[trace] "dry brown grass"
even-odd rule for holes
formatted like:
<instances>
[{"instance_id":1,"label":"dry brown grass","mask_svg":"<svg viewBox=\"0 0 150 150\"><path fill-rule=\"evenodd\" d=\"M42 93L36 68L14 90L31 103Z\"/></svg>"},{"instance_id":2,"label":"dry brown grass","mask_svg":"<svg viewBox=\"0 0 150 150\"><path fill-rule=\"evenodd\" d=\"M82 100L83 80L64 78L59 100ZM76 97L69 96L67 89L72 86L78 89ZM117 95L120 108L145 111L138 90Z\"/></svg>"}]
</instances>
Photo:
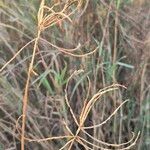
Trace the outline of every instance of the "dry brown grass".
<instances>
[{"instance_id":1,"label":"dry brown grass","mask_svg":"<svg viewBox=\"0 0 150 150\"><path fill-rule=\"evenodd\" d=\"M103 51L103 47L108 48L108 52L112 47L112 56L110 56L109 61L115 66L118 60L118 54L120 51L118 44L120 34L125 35L126 39L125 40L135 47L139 44L146 46L149 50L149 37L147 37L143 40L138 39L135 34L134 38L126 34L125 28L119 25L120 17L124 18L126 17L134 22L131 17L126 15L113 4L113 2L108 4L108 3L102 0L102 4L106 7L102 12L96 12L104 15L105 19L101 21L102 31L103 35L102 36L101 42L97 44L96 48L91 48L95 50L88 52L80 52L82 45L78 44L75 48L69 49L58 46L50 42L42 37L42 33L46 31L50 28L54 26L59 25L65 20L71 23L73 23L72 17L76 12L80 11L82 15L85 10L89 1L85 2L86 1L68 0L65 4L64 2L60 3L59 1L51 6L46 6L44 0L42 0L39 8L38 15L37 32L35 38L31 40L15 53L13 57L1 67L0 72L4 71L11 63L13 61L19 56L24 49L33 44L33 50L30 58L30 63L26 69L27 70L27 77L25 86L25 90L23 90L23 103L22 115L18 118L16 124L16 117L9 115L2 104L1 110L7 115L12 122L11 126L14 126L15 122L18 133L13 132L8 128L9 133L13 135L16 139L21 140L21 150L25 150L25 144L28 142L37 144L40 143L44 149L54 149L52 145L48 143L51 141L63 141L64 146L60 147L59 150L66 149L72 150L75 143L78 143L86 149L129 149L136 144L140 133L138 131L137 135L133 133L131 139L127 142L121 143L123 135L121 130L123 125L122 120L119 122L120 126L119 131L119 142L115 138L114 142L115 144L104 142L98 138L96 131L101 132L101 129L98 128L103 125L107 125L111 118L115 116L118 111L120 108L120 116L123 116L121 107L129 100L121 101L117 99L122 99L120 89L118 93L114 92L110 96L113 101L113 105L115 110L111 111L109 109L109 116L100 123L97 124L97 119L96 121L93 119L93 125L89 126L85 126L86 119L90 117L88 113L100 110L94 105L99 101L101 101L102 96L112 91L125 87L117 83L117 72L114 68L111 73L112 81L107 83L106 75L107 73L107 68L105 72L104 65L100 66L100 64L105 62L104 58L100 56L97 59L97 54L99 51ZM85 104L82 107L78 118L75 112L70 103L68 89L69 83L73 76L83 72L83 70L75 71L68 79L65 91L65 103L62 97L61 101L63 107L66 104L71 114L72 122L74 122L77 127L74 133L70 127L67 120L70 115L66 114L66 116L61 118L60 128L63 127L63 134L59 136L53 136L52 134L48 137L44 136L41 130L42 127L38 123L33 121L32 117L26 114L33 108L27 104L32 100L29 96L31 91L30 90L32 78L38 77L39 73L37 73L34 67L38 53L41 54L40 47L41 41L47 44L47 45L56 49L60 52L74 59L74 57L77 57L86 63L89 58L95 57L96 62L99 66L96 66L92 71L94 70L94 80L91 85L90 80L87 76L87 85L86 83L87 93L86 98L80 100ZM143 68L136 72L136 75L130 80L127 73L126 78L128 78L126 83L129 84L132 82L134 84L139 83L140 78L140 90L139 95L141 110L143 110L142 103L147 95L148 89L146 86L147 75L149 64L149 53L145 53L141 56L144 61ZM114 25L112 29L110 29L109 24L111 20L110 17L113 10L114 14ZM105 100L102 104L103 104L102 115L103 116L105 115L106 103L106 97ZM99 88L98 82L100 77L101 73L102 85L99 87L105 87L97 92ZM7 129L5 125L9 122L2 119L4 123L0 124L3 129ZM46 70L48 67L45 60L42 58L42 64L44 64ZM54 65L59 71L59 64L56 59ZM115 124L117 121L115 117L114 122L114 132L116 131L117 125ZM90 130L94 131L94 136L88 133L89 129ZM0 25L10 28L13 28L6 25L0 22ZM50 104L45 104L45 111L46 111ZM109 34L112 35L113 39L109 41ZM54 78L50 75L52 82L55 83ZM111 83L114 85L106 87L106 85ZM133 56L132 51L127 54ZM48 121L49 119L48 114L45 119ZM42 116L37 116L41 119L44 116L40 115ZM6 139L6 137L2 135L3 139ZM93 91L90 93L91 86ZM32 129L33 126L37 133ZM86 20L89 24L88 20L92 15ZM100 23L96 23L92 26L97 26L95 25ZM38 107L35 112L39 111ZM67 116L68 117L65 121L64 119ZM90 94L92 97L88 98ZM140 64L141 60L137 63ZM73 84L72 87L76 88ZM100 136L104 136L101 133ZM49 129L47 127L47 132ZM145 135L142 133L143 137ZM86 140L89 138L91 140ZM110 72L107 74L110 75ZM84 86L81 88L84 89ZM134 43L138 43L137 45ZM111 48L111 44L113 45ZM22 95L22 93L18 94ZM28 130L27 132L26 127Z\"/></svg>"}]
</instances>

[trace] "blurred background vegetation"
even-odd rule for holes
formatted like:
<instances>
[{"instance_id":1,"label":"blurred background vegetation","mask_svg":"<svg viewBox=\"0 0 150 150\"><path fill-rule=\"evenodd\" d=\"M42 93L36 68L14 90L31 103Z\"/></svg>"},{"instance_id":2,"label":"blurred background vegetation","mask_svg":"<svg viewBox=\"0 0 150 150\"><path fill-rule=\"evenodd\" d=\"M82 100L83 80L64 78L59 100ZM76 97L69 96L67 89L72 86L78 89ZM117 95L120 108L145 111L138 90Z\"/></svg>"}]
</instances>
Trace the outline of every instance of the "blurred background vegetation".
<instances>
[{"instance_id":1,"label":"blurred background vegetation","mask_svg":"<svg viewBox=\"0 0 150 150\"><path fill-rule=\"evenodd\" d=\"M37 51L34 65L35 71L38 75L32 77L29 92L29 106L27 116L26 135L32 138L40 138L60 135L66 132L62 124L62 119L66 119L73 132L75 127L70 116L64 100L64 89L68 78L73 71L79 69L85 69L84 73L80 76L75 77L69 84L68 92L71 105L75 112L76 116L79 116L86 95L88 84L86 77L88 75L91 81L91 85L90 96L96 93L99 89L110 85L114 83L118 83L126 86L127 90L120 89L117 92L108 94L102 97L102 100L94 106L90 115L86 122L87 125L98 124L108 117L114 110L120 104L126 99L131 99L106 125L89 131L95 138L112 143L119 143L126 142L131 136L131 130L136 133L140 130L141 134L137 144L131 149L142 150L149 150L150 144L150 0L89 0L84 10L71 16L72 24L67 20L62 21L44 31L41 36L45 41L41 39ZM22 112L22 101L25 83L26 82L28 67L32 56L33 44L31 43L17 56L15 60L10 63L0 74L0 150L20 150L20 145L19 134L16 130L16 121ZM40 0L0 0L0 68L22 47L28 42L36 37L37 27L37 14L40 3ZM26 150L57 150L66 142L63 140L55 141L49 141L38 143L30 142L26 142ZM98 47L98 50L92 55L80 58L68 55L61 52L53 47L49 46L46 41L48 41L60 47L67 48L75 48L80 43L81 46L78 54L88 53ZM58 0L46 0L47 6L52 6ZM82 149L79 145L75 145L74 149L78 150Z\"/></svg>"}]
</instances>

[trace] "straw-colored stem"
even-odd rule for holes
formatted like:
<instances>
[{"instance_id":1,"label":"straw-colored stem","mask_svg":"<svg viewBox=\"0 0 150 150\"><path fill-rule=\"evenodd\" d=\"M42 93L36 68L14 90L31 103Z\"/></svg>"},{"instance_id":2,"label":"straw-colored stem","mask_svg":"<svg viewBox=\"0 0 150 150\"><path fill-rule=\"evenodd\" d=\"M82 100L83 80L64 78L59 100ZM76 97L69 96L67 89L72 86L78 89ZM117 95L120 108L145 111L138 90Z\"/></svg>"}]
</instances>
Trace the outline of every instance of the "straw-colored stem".
<instances>
[{"instance_id":1,"label":"straw-colored stem","mask_svg":"<svg viewBox=\"0 0 150 150\"><path fill-rule=\"evenodd\" d=\"M29 67L27 80L26 82L24 95L23 98L23 106L22 121L22 128L21 143L21 150L24 150L24 146L25 140L24 141L25 131L26 116L27 108L28 98L29 88L29 84L31 75L33 68L33 67L35 56L36 51L38 42L40 35L40 31L38 31L38 35L35 41L33 52L32 57L32 59Z\"/></svg>"},{"instance_id":2,"label":"straw-colored stem","mask_svg":"<svg viewBox=\"0 0 150 150\"><path fill-rule=\"evenodd\" d=\"M32 57L29 67L28 72L27 79L25 87L25 90L23 98L23 103L22 118L22 125L21 132L22 130L21 135L21 150L24 150L25 149L24 145L25 147L25 137L24 139L25 135L26 119L27 108L28 102L29 86L31 75L33 68L35 57L36 51L38 44L38 43L40 36L41 32L40 23L43 17L43 10L40 9L40 8L44 6L45 0L42 0L41 3L39 10L38 15L38 28L37 39L36 37L33 49Z\"/></svg>"}]
</instances>

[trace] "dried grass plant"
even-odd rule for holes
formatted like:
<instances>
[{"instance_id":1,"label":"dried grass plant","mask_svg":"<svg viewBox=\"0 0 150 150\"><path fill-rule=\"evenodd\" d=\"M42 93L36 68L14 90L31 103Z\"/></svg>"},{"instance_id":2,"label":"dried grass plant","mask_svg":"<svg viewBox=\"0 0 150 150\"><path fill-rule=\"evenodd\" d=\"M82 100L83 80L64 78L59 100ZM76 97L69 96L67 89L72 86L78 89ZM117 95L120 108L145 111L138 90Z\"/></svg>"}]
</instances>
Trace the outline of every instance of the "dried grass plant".
<instances>
[{"instance_id":1,"label":"dried grass plant","mask_svg":"<svg viewBox=\"0 0 150 150\"><path fill-rule=\"evenodd\" d=\"M86 2L82 0L68 0L64 3L65 2L59 2L55 4L51 7L46 6L45 4L45 0L42 0L40 6L38 13L37 35L35 39L33 39L24 46L0 69L0 72L4 70L10 62L12 62L24 49L26 47L32 43L34 43L33 51L32 53L32 57L29 65L27 78L24 92L23 101L23 109L22 114L18 119L16 124L18 132L20 133L21 137L21 150L25 150L25 141L34 142L42 142L52 140L67 139L67 143L62 147L59 149L61 150L65 148L68 148L68 150L71 150L74 143L76 142L81 144L86 150L89 149L93 149L90 147L107 150L112 149L108 147L111 147L122 150L129 149L133 146L134 146L139 136L140 132L136 136L133 132L133 134L132 138L128 142L120 144L112 144L101 141L97 139L90 135L87 131L89 129L97 128L107 123L107 121L111 119L117 112L128 100L126 100L121 104L120 104L114 112L105 120L101 123L97 125L89 126L84 126L85 121L89 114L93 106L101 97L103 95L108 92L116 90L121 87L121 88L125 88L124 86L117 84L110 86L100 90L95 94L94 94L90 100L89 97L88 99L90 87L91 89L90 82L89 78L88 76L89 86L86 99L84 101L84 105L81 112L79 120L76 117L74 112L69 103L67 91L68 85L70 80L73 76L78 74L82 72L83 70L76 71L72 74L68 80L66 87L65 93L65 97L66 103L69 109L73 119L77 126L78 127L75 134L70 130L65 120L63 121L66 128L68 132L68 135L62 135L55 137L50 137L39 139L31 139L25 136L26 120L26 115L28 106L29 94L30 78L31 80L32 75L37 75L37 74L34 70L34 64L37 48L38 50L38 45L40 40L44 40L45 41L50 45L56 48L60 51L66 54L77 57L81 57L81 58L92 54L97 51L98 47L97 47L92 51L88 53L84 54L75 54L74 52L78 50L80 47L80 43L76 48L72 49L67 49L59 47L47 41L41 37L41 33L48 28L65 19L70 20L68 21L72 22L71 15L78 11L83 9L84 11L84 4L86 7L87 0ZM91 139L97 143L99 144L97 145L90 142L85 139L80 134L81 132L85 134ZM60 5L64 6L62 10L57 12L55 8ZM19 120L22 119L22 126L20 130L19 126ZM114 53L114 62L116 57ZM73 5L74 9L70 9ZM99 146L100 143L103 146ZM117 16L116 18L116 23L117 21ZM114 48L115 50L115 45Z\"/></svg>"},{"instance_id":2,"label":"dried grass plant","mask_svg":"<svg viewBox=\"0 0 150 150\"><path fill-rule=\"evenodd\" d=\"M110 150L112 149L108 147L112 147L120 150L124 150L129 149L136 144L137 139L138 140L140 133L139 131L137 135L136 136L133 132L131 139L127 142L119 144L113 144L105 142L102 141L95 138L89 134L86 130L87 130L100 127L103 125L104 125L113 117L122 106L130 100L125 100L123 103L118 106L116 110L115 109L108 118L101 123L96 125L86 127L84 124L88 116L88 115L92 108L99 99L105 94L112 91L119 89L120 87L123 88L127 88L121 85L117 84L116 84L109 86L100 90L94 95L89 100L89 92L91 87L89 77L87 77L89 82L89 85L86 98L84 101L84 105L81 111L79 119L79 121L76 117L74 112L70 105L68 96L67 91L68 86L69 82L73 77L74 75L78 75L80 73L84 71L82 70L77 70L79 71L75 71L69 78L66 86L65 93L65 97L66 103L72 116L72 118L78 127L75 134L73 134L73 132L69 128L65 120L63 120L63 123L65 127L68 132L68 135L63 135L54 137L50 137L39 139L33 139L23 136L24 140L31 142L41 142L53 140L67 139L67 143L62 147L58 150L64 150L62 149L66 148L69 150L71 150L74 143L75 142L79 143L80 144L86 149L92 150L92 148L90 147L108 150ZM80 133L84 133L85 134L91 139L99 144L103 145L102 146L96 145L90 142L80 135ZM17 121L16 126L17 129L21 136L22 136L22 132L20 132L19 125L19 120L24 116L20 116Z\"/></svg>"}]
</instances>

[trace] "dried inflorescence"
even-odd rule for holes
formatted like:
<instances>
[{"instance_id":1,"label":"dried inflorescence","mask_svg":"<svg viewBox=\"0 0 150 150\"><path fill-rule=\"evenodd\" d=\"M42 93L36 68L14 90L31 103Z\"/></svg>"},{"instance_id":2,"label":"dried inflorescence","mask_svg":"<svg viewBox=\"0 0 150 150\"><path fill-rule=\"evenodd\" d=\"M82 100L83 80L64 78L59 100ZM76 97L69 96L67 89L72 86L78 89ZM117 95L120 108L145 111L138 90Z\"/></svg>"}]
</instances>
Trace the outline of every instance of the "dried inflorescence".
<instances>
[{"instance_id":1,"label":"dried inflorescence","mask_svg":"<svg viewBox=\"0 0 150 150\"><path fill-rule=\"evenodd\" d=\"M50 137L42 139L32 139L25 137L23 138L26 140L30 142L41 142L53 140L67 139L67 141L65 145L61 148L59 149L61 150L67 147L68 147L68 150L71 150L72 146L73 146L74 142L77 142L87 149L93 149L90 147L110 150L112 149L108 147L112 147L117 149L122 150L128 149L135 145L136 142L139 136L140 132L137 135L137 137L133 132L132 134L132 138L127 142L119 144L111 144L97 139L88 133L86 130L101 127L101 126L106 124L117 112L123 105L129 101L130 100L126 100L118 106L116 110L113 112L111 114L108 118L101 123L96 125L90 126L84 126L84 124L92 108L98 100L100 100L103 95L109 92L119 89L120 87L123 88L127 88L121 85L117 84L115 84L101 89L89 99L90 83L89 77L87 77L89 82L89 85L86 98L85 98L83 107L82 108L79 118L80 119L77 119L73 110L70 105L67 90L68 86L70 81L74 75L78 75L80 73L84 71L82 70L78 70L73 73L68 80L65 91L65 97L66 103L72 116L72 118L78 127L74 135L74 133L73 133L67 124L65 120L63 122L65 127L68 132L68 135L64 135L55 137ZM98 145L96 145L84 138L80 133L84 133L90 139L98 143ZM19 121L22 116L18 119L17 124L17 126L16 126L19 133L21 134L21 132L19 130ZM100 143L103 146L99 146Z\"/></svg>"},{"instance_id":2,"label":"dried inflorescence","mask_svg":"<svg viewBox=\"0 0 150 150\"><path fill-rule=\"evenodd\" d=\"M95 49L88 53L84 54L74 54L75 51L79 50L81 46L80 43L79 43L77 47L73 49L66 49L53 44L45 39L44 40L41 36L40 38L41 31L42 33L45 29L50 27L54 25L60 21L67 19L71 22L72 22L71 18L69 17L73 14L79 9L81 9L81 8L83 4L83 0L68 0L64 5L61 11L56 12L55 10L54 12L54 8L62 4L60 2L55 4L51 7L46 6L45 4L45 0L42 0L38 13L38 21L37 25L38 29L37 37L33 39L26 44L19 50L18 51L8 62L4 64L2 68L0 68L0 72L2 72L17 56L28 46L34 42L35 44L36 42L36 47L39 43L36 41L42 40L40 41L44 41L51 46L64 53L75 57L84 57L90 55L94 53L98 50L99 47L96 47ZM73 4L75 7L74 9L70 9L70 8ZM87 4L88 2L88 0L87 0Z\"/></svg>"}]
</instances>

